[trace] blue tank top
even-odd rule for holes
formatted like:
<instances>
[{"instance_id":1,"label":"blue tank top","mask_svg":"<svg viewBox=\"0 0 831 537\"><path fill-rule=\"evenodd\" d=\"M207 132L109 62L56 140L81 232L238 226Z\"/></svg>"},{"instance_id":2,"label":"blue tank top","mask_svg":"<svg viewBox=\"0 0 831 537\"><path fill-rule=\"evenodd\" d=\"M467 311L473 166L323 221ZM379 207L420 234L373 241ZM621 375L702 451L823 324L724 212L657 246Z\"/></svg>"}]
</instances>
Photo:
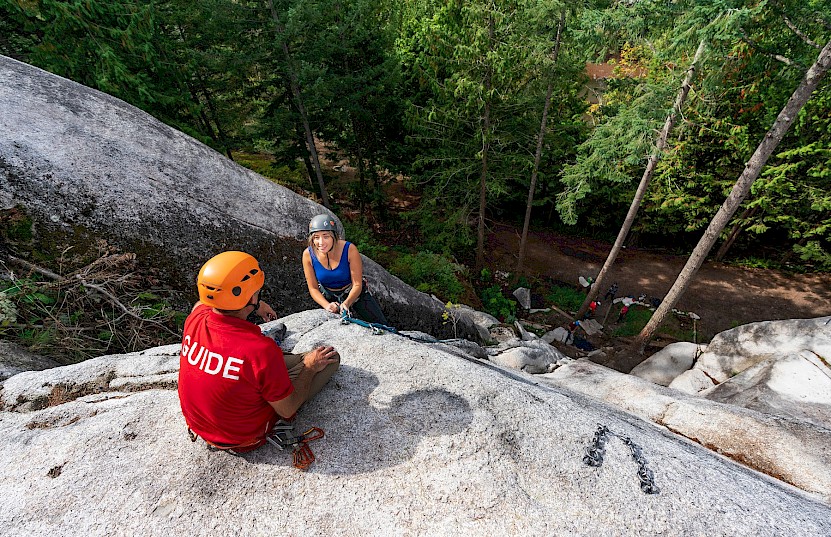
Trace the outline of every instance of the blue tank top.
<instances>
[{"instance_id":1,"label":"blue tank top","mask_svg":"<svg viewBox=\"0 0 831 537\"><path fill-rule=\"evenodd\" d=\"M316 277L319 283L325 287L331 289L340 289L352 283L348 254L350 243L346 242L344 246L341 258L339 264L334 270L330 270L324 267L318 260L311 247L308 249Z\"/></svg>"}]
</instances>

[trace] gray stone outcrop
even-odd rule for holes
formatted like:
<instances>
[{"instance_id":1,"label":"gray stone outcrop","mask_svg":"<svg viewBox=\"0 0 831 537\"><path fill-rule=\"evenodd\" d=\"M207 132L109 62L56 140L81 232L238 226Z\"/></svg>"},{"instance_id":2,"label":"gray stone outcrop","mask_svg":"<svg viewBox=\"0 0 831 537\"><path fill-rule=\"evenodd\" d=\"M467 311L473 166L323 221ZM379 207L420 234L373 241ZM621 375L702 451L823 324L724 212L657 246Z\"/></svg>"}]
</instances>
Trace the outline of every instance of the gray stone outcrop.
<instances>
[{"instance_id":1,"label":"gray stone outcrop","mask_svg":"<svg viewBox=\"0 0 831 537\"><path fill-rule=\"evenodd\" d=\"M801 319L757 322L744 325L717 334L697 361L694 368L702 371L716 383L723 382L752 366L763 361L806 350L831 361L831 316L812 319Z\"/></svg>"},{"instance_id":2,"label":"gray stone outcrop","mask_svg":"<svg viewBox=\"0 0 831 537\"><path fill-rule=\"evenodd\" d=\"M297 429L319 425L327 435L311 444L317 460L305 473L292 468L288 454L269 445L240 457L208 451L202 442L190 443L179 408L175 384L179 348L175 345L127 355L101 357L77 365L15 375L3 383L0 417L0 494L5 498L0 523L4 534L35 536L74 535L467 535L772 535L824 536L831 532L831 510L818 494L808 494L735 463L667 431L566 388L539 384L540 377L502 370L486 362L461 358L442 349L390 334L369 337L363 327L343 324L316 311L283 318L296 353L327 342L339 349L343 364L329 385L297 414ZM638 444L661 492L650 496L641 491L629 450L618 438L609 438L601 468L586 466L582 459L599 422Z\"/></svg>"},{"instance_id":3,"label":"gray stone outcrop","mask_svg":"<svg viewBox=\"0 0 831 537\"><path fill-rule=\"evenodd\" d=\"M265 290L277 312L285 314L317 306L309 298L300 262L310 218L326 210L321 206L241 166L199 142L118 99L12 59L0 56L0 208L21 207L33 218L39 241L49 234L71 235L75 240L102 238L125 251L134 252L139 263L157 269L165 280L181 289L190 289L200 266L211 256L225 250L244 250L256 256L267 273ZM403 283L366 257L363 269L390 322L399 328L424 330L435 335L449 329L442 324L443 304ZM458 328L460 335L476 337L473 325L462 319Z\"/></svg>"},{"instance_id":4,"label":"gray stone outcrop","mask_svg":"<svg viewBox=\"0 0 831 537\"><path fill-rule=\"evenodd\" d=\"M23 371L48 369L59 365L56 361L35 354L27 351L12 343L7 341L0 340L0 381L4 380L14 375Z\"/></svg>"}]
</instances>

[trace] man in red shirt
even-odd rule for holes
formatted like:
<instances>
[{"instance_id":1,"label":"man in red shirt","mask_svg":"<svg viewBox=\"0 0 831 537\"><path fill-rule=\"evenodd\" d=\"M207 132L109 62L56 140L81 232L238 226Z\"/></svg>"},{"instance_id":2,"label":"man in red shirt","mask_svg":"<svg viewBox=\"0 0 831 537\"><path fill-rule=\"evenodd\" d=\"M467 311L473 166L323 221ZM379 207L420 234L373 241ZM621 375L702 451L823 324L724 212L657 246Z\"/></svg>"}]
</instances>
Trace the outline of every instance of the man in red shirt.
<instances>
[{"instance_id":1,"label":"man in red shirt","mask_svg":"<svg viewBox=\"0 0 831 537\"><path fill-rule=\"evenodd\" d=\"M213 257L200 270L197 280L200 299L185 322L180 362L178 389L182 411L189 429L215 448L246 451L260 447L279 418L290 419L302 404L320 391L339 366L339 354L331 347L320 347L304 355L285 355L273 339L262 334L260 328L246 319L253 311L266 320L276 319L275 311L258 297L265 278L255 258L243 252L228 251Z\"/></svg>"}]
</instances>

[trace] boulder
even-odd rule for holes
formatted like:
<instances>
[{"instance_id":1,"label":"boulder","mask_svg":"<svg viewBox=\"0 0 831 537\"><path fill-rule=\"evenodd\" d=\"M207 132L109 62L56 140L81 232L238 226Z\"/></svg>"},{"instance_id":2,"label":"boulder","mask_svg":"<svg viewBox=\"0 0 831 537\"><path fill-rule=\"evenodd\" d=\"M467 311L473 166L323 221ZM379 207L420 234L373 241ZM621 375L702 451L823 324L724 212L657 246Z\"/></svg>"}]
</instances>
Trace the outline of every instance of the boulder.
<instances>
[{"instance_id":1,"label":"boulder","mask_svg":"<svg viewBox=\"0 0 831 537\"><path fill-rule=\"evenodd\" d=\"M705 351L699 358L694 367L703 371L718 383L725 381L757 363L806 350L831 361L831 316L812 319L801 319L757 322L744 325L717 334L708 345Z\"/></svg>"},{"instance_id":2,"label":"boulder","mask_svg":"<svg viewBox=\"0 0 831 537\"><path fill-rule=\"evenodd\" d=\"M568 337L569 331L562 327L558 327L544 334L541 339L547 343L551 344L554 340L563 343L564 343Z\"/></svg>"},{"instance_id":3,"label":"boulder","mask_svg":"<svg viewBox=\"0 0 831 537\"><path fill-rule=\"evenodd\" d=\"M547 384L580 392L665 427L669 430L756 470L822 496L826 502L831 502L831 430L802 421L790 420L677 392L631 375L620 373L586 360L579 360L558 368L552 373L534 377Z\"/></svg>"},{"instance_id":4,"label":"boulder","mask_svg":"<svg viewBox=\"0 0 831 537\"><path fill-rule=\"evenodd\" d=\"M489 341L497 343L498 347L505 348L520 345L522 340L518 337L515 331L511 326L499 324L490 327L489 332Z\"/></svg>"},{"instance_id":5,"label":"boulder","mask_svg":"<svg viewBox=\"0 0 831 537\"><path fill-rule=\"evenodd\" d=\"M466 305L460 305L453 309L453 314L458 316L459 319L465 319L475 328L479 341L483 342L487 342L491 340L490 327L500 324L499 320L490 314L476 310Z\"/></svg>"},{"instance_id":6,"label":"boulder","mask_svg":"<svg viewBox=\"0 0 831 537\"><path fill-rule=\"evenodd\" d=\"M324 207L262 177L142 111L111 96L9 58L0 56L0 208L22 207L33 220L37 240L43 241L54 235L71 236L76 243L101 238L124 251L136 253L138 265L157 269L168 286L192 290L195 302L194 278L202 264L211 256L225 250L244 250L258 258L266 274L265 292L283 315L316 306L308 293L300 261L310 218L326 211ZM451 329L443 324L444 304L404 283L364 256L364 272L391 325L404 329L417 329L449 338ZM458 328L460 336L477 338L477 330L464 319Z\"/></svg>"},{"instance_id":7,"label":"boulder","mask_svg":"<svg viewBox=\"0 0 831 537\"><path fill-rule=\"evenodd\" d=\"M695 395L704 390L712 388L717 383L703 371L699 369L694 368L683 372L674 379L668 385L669 388L683 392L691 395Z\"/></svg>"},{"instance_id":8,"label":"boulder","mask_svg":"<svg viewBox=\"0 0 831 537\"><path fill-rule=\"evenodd\" d=\"M514 323L520 338L523 341L531 341L539 339L537 335L533 333L527 331L525 327L521 322L517 320Z\"/></svg>"},{"instance_id":9,"label":"boulder","mask_svg":"<svg viewBox=\"0 0 831 537\"><path fill-rule=\"evenodd\" d=\"M489 355L490 361L504 367L522 370L530 374L545 373L551 370L550 365L555 364L567 357L549 344L539 340L532 341L525 341L518 345L498 353Z\"/></svg>"},{"instance_id":10,"label":"boulder","mask_svg":"<svg viewBox=\"0 0 831 537\"><path fill-rule=\"evenodd\" d=\"M822 358L810 351L796 353L763 361L720 384L698 394L710 400L736 405L766 413L789 418L805 420L831 430L831 369Z\"/></svg>"},{"instance_id":11,"label":"boulder","mask_svg":"<svg viewBox=\"0 0 831 537\"><path fill-rule=\"evenodd\" d=\"M512 292L513 296L517 299L518 303L522 308L526 310L530 310L531 306L531 294L530 289L523 287L519 287Z\"/></svg>"},{"instance_id":12,"label":"boulder","mask_svg":"<svg viewBox=\"0 0 831 537\"><path fill-rule=\"evenodd\" d=\"M678 376L685 371L689 370L693 365L696 355L703 346L688 342L677 342L669 345L652 355L632 369L629 373L643 379L666 387Z\"/></svg>"},{"instance_id":13,"label":"boulder","mask_svg":"<svg viewBox=\"0 0 831 537\"><path fill-rule=\"evenodd\" d=\"M283 318L297 353L327 342L340 351L342 367L319 395L302 407L295 421L298 432L319 425L326 436L309 444L317 459L306 472L293 469L289 454L270 445L241 456L209 451L202 441L189 441L175 389L179 348L175 345L133 354L96 358L81 364L15 375L3 383L0 417L0 529L7 535L182 535L571 535L589 532L601 535L770 535L827 536L831 531L831 510L816 493L807 493L752 471L667 431L569 389L540 384L540 378L459 357L436 345L428 345L391 334L371 336L360 326L321 319L319 311ZM661 493L643 494L628 447L618 437L609 438L601 468L589 467L582 461L599 423L638 445ZM825 456L821 451L810 456L817 473ZM628 375L621 376L658 388Z\"/></svg>"}]
</instances>

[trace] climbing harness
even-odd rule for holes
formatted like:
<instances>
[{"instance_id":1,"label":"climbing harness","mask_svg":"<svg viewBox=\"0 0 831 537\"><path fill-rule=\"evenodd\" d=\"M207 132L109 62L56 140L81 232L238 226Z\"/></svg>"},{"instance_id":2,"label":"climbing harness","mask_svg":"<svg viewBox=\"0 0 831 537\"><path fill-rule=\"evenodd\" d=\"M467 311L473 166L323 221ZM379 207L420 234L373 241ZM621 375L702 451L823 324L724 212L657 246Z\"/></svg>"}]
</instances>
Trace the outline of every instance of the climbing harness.
<instances>
[{"instance_id":1,"label":"climbing harness","mask_svg":"<svg viewBox=\"0 0 831 537\"><path fill-rule=\"evenodd\" d=\"M647 462L643 456L641 447L636 444L628 437L612 432L606 425L598 424L598 428L595 432L591 445L585 449L586 454L583 458L583 462L587 465L595 467L599 467L603 464L603 460L605 453L605 445L609 436L614 436L622 440L630 449L633 459L638 465L638 470L637 475L640 482L640 487L643 492L647 494L658 494L661 490L654 484L654 474L647 466Z\"/></svg>"},{"instance_id":2,"label":"climbing harness","mask_svg":"<svg viewBox=\"0 0 831 537\"><path fill-rule=\"evenodd\" d=\"M281 450L292 449L293 463L295 467L301 470L305 470L315 461L315 457L308 444L311 441L323 438L324 434L323 430L317 427L312 427L301 435L293 435L293 425L284 421L279 421L266 438L267 441Z\"/></svg>"},{"instance_id":3,"label":"climbing harness","mask_svg":"<svg viewBox=\"0 0 831 537\"><path fill-rule=\"evenodd\" d=\"M315 461L315 457L307 443L324 437L324 431L317 427L312 427L301 435L294 435L293 427L291 423L281 420L276 423L272 430L264 439L281 450L292 449L293 465L300 470L305 470ZM259 438L242 444L234 445L226 445L218 444L205 440L209 451L219 451L237 455L264 445L263 439ZM191 441L195 443L199 436L188 427L187 431Z\"/></svg>"}]
</instances>

